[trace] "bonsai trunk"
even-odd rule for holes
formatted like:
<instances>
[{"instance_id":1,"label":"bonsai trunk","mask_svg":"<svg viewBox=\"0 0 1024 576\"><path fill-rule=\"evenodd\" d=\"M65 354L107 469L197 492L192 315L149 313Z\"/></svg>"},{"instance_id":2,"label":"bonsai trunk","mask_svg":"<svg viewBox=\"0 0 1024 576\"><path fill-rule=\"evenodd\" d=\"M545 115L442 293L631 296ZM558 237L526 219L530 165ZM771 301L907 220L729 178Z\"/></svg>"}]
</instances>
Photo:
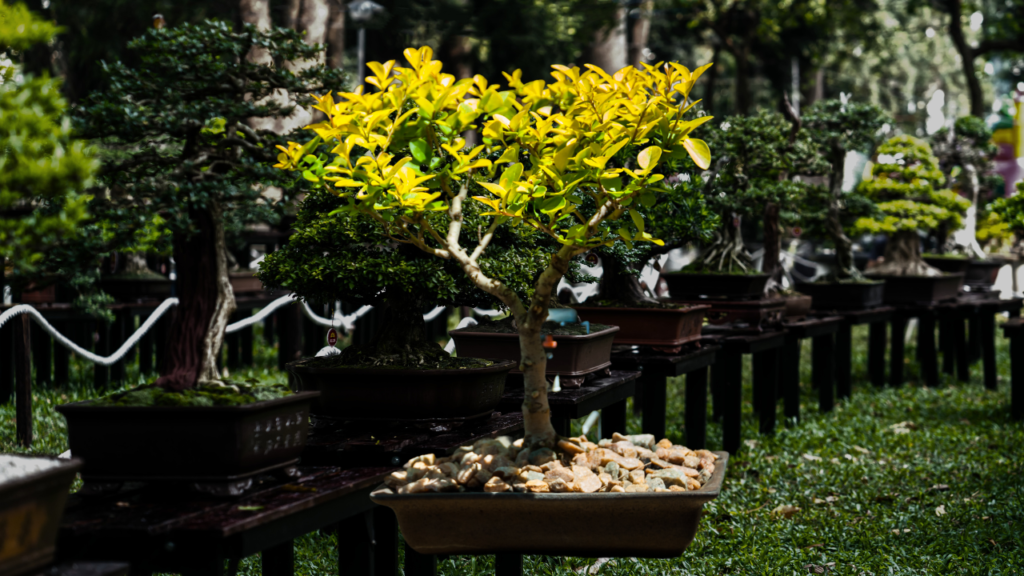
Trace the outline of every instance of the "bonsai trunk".
<instances>
[{"instance_id":1,"label":"bonsai trunk","mask_svg":"<svg viewBox=\"0 0 1024 576\"><path fill-rule=\"evenodd\" d=\"M764 238L764 251L762 261L762 272L770 276L765 288L765 295L782 290L782 268L780 263L781 237L779 230L779 205L773 202L769 202L765 205L763 214Z\"/></svg>"},{"instance_id":2,"label":"bonsai trunk","mask_svg":"<svg viewBox=\"0 0 1024 576\"><path fill-rule=\"evenodd\" d=\"M173 253L178 264L176 285L179 303L169 334L164 372L157 382L158 386L177 391L192 388L198 383L220 381L217 362L224 341L224 331L236 306L227 271L226 252L221 210L216 204L208 209L190 209L190 216L197 230L191 234L176 233L173 240Z\"/></svg>"},{"instance_id":3,"label":"bonsai trunk","mask_svg":"<svg viewBox=\"0 0 1024 576\"><path fill-rule=\"evenodd\" d=\"M906 276L941 276L941 272L924 262L920 253L920 241L916 231L901 231L891 234L887 243L884 258L884 263L874 268L871 272L881 275Z\"/></svg>"},{"instance_id":4,"label":"bonsai trunk","mask_svg":"<svg viewBox=\"0 0 1024 576\"><path fill-rule=\"evenodd\" d=\"M368 345L360 346L351 346L344 349L341 356L345 363L358 364L366 363L377 364L395 364L409 367L444 360L450 356L439 345L428 337L422 307L414 298L403 295L386 298L383 310L383 323Z\"/></svg>"},{"instance_id":5,"label":"bonsai trunk","mask_svg":"<svg viewBox=\"0 0 1024 576\"><path fill-rule=\"evenodd\" d=\"M979 184L978 175L976 167L970 163L965 163L963 167L965 175L964 181L966 194L971 203L963 220L962 228L954 232L947 247L954 252L984 260L986 256L977 240L977 207Z\"/></svg>"},{"instance_id":6,"label":"bonsai trunk","mask_svg":"<svg viewBox=\"0 0 1024 576\"><path fill-rule=\"evenodd\" d=\"M841 282L846 281L862 281L864 277L854 264L852 249L852 242L845 232L840 219L840 212L842 204L842 182L845 171L845 149L835 148L832 155L832 169L829 176L829 190L830 194L827 218L827 227L835 245L836 257L836 265L833 275L834 280Z\"/></svg>"},{"instance_id":7,"label":"bonsai trunk","mask_svg":"<svg viewBox=\"0 0 1024 576\"><path fill-rule=\"evenodd\" d=\"M646 294L637 277L624 270L625 266L611 255L605 255L602 259L602 276L600 286L599 299L637 306L657 304L657 301Z\"/></svg>"},{"instance_id":8,"label":"bonsai trunk","mask_svg":"<svg viewBox=\"0 0 1024 576\"><path fill-rule=\"evenodd\" d=\"M723 225L716 233L715 239L700 259L706 268L719 272L730 272L737 269L745 273L749 271L752 265L752 260L743 243L740 226L740 217L725 213L722 218Z\"/></svg>"}]
</instances>

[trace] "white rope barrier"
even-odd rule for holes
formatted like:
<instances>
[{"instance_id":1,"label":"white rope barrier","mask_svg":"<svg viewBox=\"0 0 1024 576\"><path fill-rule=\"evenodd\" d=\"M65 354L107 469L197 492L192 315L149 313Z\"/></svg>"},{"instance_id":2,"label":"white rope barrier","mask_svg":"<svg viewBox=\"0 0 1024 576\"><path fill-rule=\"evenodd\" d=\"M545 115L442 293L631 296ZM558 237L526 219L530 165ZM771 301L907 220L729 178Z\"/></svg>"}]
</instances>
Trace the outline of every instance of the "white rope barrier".
<instances>
[{"instance_id":1,"label":"white rope barrier","mask_svg":"<svg viewBox=\"0 0 1024 576\"><path fill-rule=\"evenodd\" d=\"M326 327L340 327L346 334L351 332L355 325L355 321L371 311L373 307L368 305L364 305L352 314L346 315L336 312L333 318L325 318L318 315L312 310L306 302L302 302L304 314L312 321L317 324ZM291 294L288 298L292 298Z\"/></svg>"},{"instance_id":2,"label":"white rope barrier","mask_svg":"<svg viewBox=\"0 0 1024 576\"><path fill-rule=\"evenodd\" d=\"M130 336L111 356L100 356L79 346L58 331L32 306L25 304L15 306L0 316L0 328L9 319L21 314L27 314L60 344L89 361L104 366L111 366L121 359L158 320L171 307L178 304L178 298L168 298L157 307L135 333Z\"/></svg>"},{"instance_id":3,"label":"white rope barrier","mask_svg":"<svg viewBox=\"0 0 1024 576\"><path fill-rule=\"evenodd\" d=\"M225 329L225 333L228 334L238 331L263 320L278 309L294 302L293 295L285 295L273 301L263 308L257 314L228 325Z\"/></svg>"},{"instance_id":4,"label":"white rope barrier","mask_svg":"<svg viewBox=\"0 0 1024 576\"><path fill-rule=\"evenodd\" d=\"M474 318L470 317L466 317L461 320L456 329L464 328L470 326L474 326L478 324L478 323ZM450 339L444 349L450 356L455 349L455 343L454 339Z\"/></svg>"}]
</instances>

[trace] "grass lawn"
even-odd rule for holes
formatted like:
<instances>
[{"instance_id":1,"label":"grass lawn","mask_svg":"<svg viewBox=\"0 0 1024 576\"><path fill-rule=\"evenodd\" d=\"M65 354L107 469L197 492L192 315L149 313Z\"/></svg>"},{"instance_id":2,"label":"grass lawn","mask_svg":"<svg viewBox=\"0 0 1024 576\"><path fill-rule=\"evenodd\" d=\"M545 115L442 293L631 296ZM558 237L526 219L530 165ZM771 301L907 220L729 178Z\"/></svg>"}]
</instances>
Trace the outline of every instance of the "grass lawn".
<instances>
[{"instance_id":1,"label":"grass lawn","mask_svg":"<svg viewBox=\"0 0 1024 576\"><path fill-rule=\"evenodd\" d=\"M757 420L746 403L744 417L745 448L732 458L721 496L707 507L696 540L680 558L668 560L615 559L602 563L596 559L527 557L524 565L527 574L600 574L604 575L689 574L1024 574L1024 423L1009 421L1009 361L1007 341L997 338L1000 392L988 392L981 385L981 363L972 366L972 382L958 385L947 374L938 388L921 387L915 363L907 365L908 384L899 389L873 390L866 378L866 327L854 331L854 395L829 414L817 414L817 394L810 389L810 344L804 344L802 422L784 424L772 437L757 435ZM92 366L73 360L72 382L61 388L36 390L34 407L36 441L31 453L56 454L66 449L64 419L52 409L58 403L91 397ZM337 574L333 536L315 534L296 540L296 573L304 575ZM440 574L465 576L493 573L493 557L452 557L439 564ZM670 380L668 413L669 437L682 442L683 381ZM13 404L0 406L0 450L16 453ZM263 346L256 353L257 366L243 375L279 379L274 349ZM710 449L720 449L721 428L713 422L709 427ZM244 560L241 572L259 575L259 557ZM129 381L141 381L135 366L128 366ZM630 419L630 433L640 432L640 418ZM748 365L745 374L747 399L750 395ZM672 518L653 518L639 521L672 522ZM631 527L622 525L623 538L628 537Z\"/></svg>"}]
</instances>

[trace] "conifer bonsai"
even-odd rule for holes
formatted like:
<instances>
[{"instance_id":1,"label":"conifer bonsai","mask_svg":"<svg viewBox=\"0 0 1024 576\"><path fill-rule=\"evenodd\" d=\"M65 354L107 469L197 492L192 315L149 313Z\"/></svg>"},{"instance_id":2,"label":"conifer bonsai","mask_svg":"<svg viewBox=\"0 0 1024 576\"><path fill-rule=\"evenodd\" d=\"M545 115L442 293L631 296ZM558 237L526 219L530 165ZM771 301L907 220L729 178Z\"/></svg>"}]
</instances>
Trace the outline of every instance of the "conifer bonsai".
<instances>
[{"instance_id":1,"label":"conifer bonsai","mask_svg":"<svg viewBox=\"0 0 1024 576\"><path fill-rule=\"evenodd\" d=\"M825 100L813 104L803 117L803 125L816 145L821 156L826 160L828 181L825 189L812 189L805 214L806 229L825 233L816 235L829 237L834 245L837 260L828 280L840 282L859 282L865 279L853 263L853 243L845 232L858 218L870 216L875 212L873 203L858 193L844 193L843 184L847 152L856 151L871 155L878 144L883 126L888 122L882 110L874 105L834 100ZM823 217L815 217L816 208L820 208Z\"/></svg>"},{"instance_id":2,"label":"conifer bonsai","mask_svg":"<svg viewBox=\"0 0 1024 576\"><path fill-rule=\"evenodd\" d=\"M878 161L872 168L872 178L861 183L858 191L875 202L882 215L876 217L862 217L857 220L855 228L858 232L883 233L888 236L883 263L872 269L873 275L910 276L941 276L941 272L924 261L921 254L919 231L924 232L937 230L942 226L957 228L970 203L952 191L938 188L946 180L930 147L925 141L903 134L892 138L878 148Z\"/></svg>"},{"instance_id":3,"label":"conifer bonsai","mask_svg":"<svg viewBox=\"0 0 1024 576\"><path fill-rule=\"evenodd\" d=\"M94 241L113 251L137 245L140 230L155 227L167 233L177 266L177 295L180 301L171 325L166 354L166 367L156 386L178 391L221 381L216 365L228 320L236 306L228 276L224 231L225 222L244 220L272 221L279 207L302 188L302 179L267 166L276 154L275 145L287 141L275 134L249 127L254 120L288 115L292 109L264 97L279 90L286 90L301 104L311 102L309 95L340 87L340 73L317 64L294 73L279 63L299 59L315 60L322 47L305 45L299 33L284 29L261 31L250 25L236 31L223 22L209 21L202 24L151 30L128 45L139 62L134 66L118 63L107 66L109 88L89 96L77 112L77 127L83 136L101 141L107 153L99 177L101 185L89 207L97 220ZM246 58L254 49L264 50L273 57L267 62ZM284 192L277 199L268 191L273 187Z\"/></svg>"},{"instance_id":4,"label":"conifer bonsai","mask_svg":"<svg viewBox=\"0 0 1024 576\"><path fill-rule=\"evenodd\" d=\"M479 76L461 81L444 72L427 47L404 51L409 67L398 67L394 61L368 64L372 72L366 81L376 89L320 97L316 107L328 120L309 126L316 136L306 144L290 143L282 149L277 167L299 171L327 187L344 200L339 210L359 215L377 224L380 239L410 245L439 259L454 262L475 286L502 302L515 318L520 341L525 391L523 408L526 446L554 446L557 439L547 402L546 355L540 337L554 290L575 256L613 243L662 242L649 233L637 206L654 206L664 189L664 176L654 172L662 162L690 156L702 170L710 166L710 151L705 143L689 135L711 117L687 119L693 82L707 67L693 72L674 62L640 71L628 67L612 75L590 65L587 71L554 65L553 81L523 82L519 71L507 75L508 91ZM504 227L528 227L554 240L559 246L538 271L529 294L522 296L482 260ZM480 203L486 223L469 229L467 215L469 202ZM483 143L471 148L459 134L476 127ZM316 156L308 152L322 141L334 147L330 156Z\"/></svg>"},{"instance_id":5,"label":"conifer bonsai","mask_svg":"<svg viewBox=\"0 0 1024 576\"><path fill-rule=\"evenodd\" d=\"M986 256L977 239L978 213L983 177L992 170L997 148L991 141L993 135L983 119L973 116L965 116L956 120L952 128L944 128L935 133L932 138L934 152L939 161L940 168L946 176L948 186L957 189L969 203L963 222L963 226L946 239L940 249L944 252L984 259Z\"/></svg>"}]
</instances>

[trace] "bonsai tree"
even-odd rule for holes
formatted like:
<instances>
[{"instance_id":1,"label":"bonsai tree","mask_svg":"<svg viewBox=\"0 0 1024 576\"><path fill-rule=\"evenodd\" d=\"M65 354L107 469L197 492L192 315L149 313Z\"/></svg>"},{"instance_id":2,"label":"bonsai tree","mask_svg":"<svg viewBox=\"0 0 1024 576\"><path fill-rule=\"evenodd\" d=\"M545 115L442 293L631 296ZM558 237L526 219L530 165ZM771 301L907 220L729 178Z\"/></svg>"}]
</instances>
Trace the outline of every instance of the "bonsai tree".
<instances>
[{"instance_id":1,"label":"bonsai tree","mask_svg":"<svg viewBox=\"0 0 1024 576\"><path fill-rule=\"evenodd\" d=\"M709 208L720 215L720 226L713 241L688 270L716 273L753 273L752 260L744 245L741 232L742 217L760 217L765 224L765 272L777 276L780 245L778 226L780 219L793 219L794 211L804 193L805 185L790 178L794 175L814 173L816 160L811 143L796 121L787 118L780 113L761 110L757 115L731 117L722 122L717 130L710 133L708 143L720 157L717 173L706 196Z\"/></svg>"},{"instance_id":2,"label":"bonsai tree","mask_svg":"<svg viewBox=\"0 0 1024 576\"><path fill-rule=\"evenodd\" d=\"M867 217L858 219L854 228L860 232L883 233L888 235L883 263L873 269L873 273L881 275L904 275L939 276L941 272L925 263L921 256L919 231L933 231L942 226L955 227L960 225L962 215L970 203L951 191L938 188L945 179L938 167L938 162L927 142L905 135L891 138L878 149L878 163L871 168L873 178L860 183L859 191L875 202L881 213L881 217Z\"/></svg>"},{"instance_id":3,"label":"bonsai tree","mask_svg":"<svg viewBox=\"0 0 1024 576\"><path fill-rule=\"evenodd\" d=\"M47 250L73 236L77 227L86 217L87 196L80 192L90 184L95 167L93 155L83 142L73 139L71 127L65 115L67 104L61 96L58 82L45 76L35 77L26 76L11 59L34 45L49 41L60 30L35 16L22 4L10 4L0 1L0 167L0 278L5 257L20 275L28 275L38 268Z\"/></svg>"},{"instance_id":4,"label":"bonsai tree","mask_svg":"<svg viewBox=\"0 0 1024 576\"><path fill-rule=\"evenodd\" d=\"M875 212L873 203L857 193L846 194L843 188L847 152L856 151L871 155L879 143L882 128L888 120L880 108L874 105L849 102L845 103L839 100L825 100L814 103L803 117L803 125L828 165L827 171L828 183L825 189L816 188L811 191L805 221L809 229L818 228L833 242L836 253L836 264L829 278L834 281L860 281L864 278L853 264L853 245L846 233L847 227L853 225L857 218L871 216ZM815 205L823 209L823 218L813 218Z\"/></svg>"},{"instance_id":5,"label":"bonsai tree","mask_svg":"<svg viewBox=\"0 0 1024 576\"><path fill-rule=\"evenodd\" d=\"M216 365L228 319L235 306L228 276L224 224L240 218L269 220L289 195L301 191L304 180L268 167L281 136L249 128L251 119L287 116L292 110L264 97L278 90L286 90L300 102L311 102L309 94L339 87L341 75L318 64L294 73L280 62L315 58L321 47L306 45L299 34L282 28L263 32L249 25L237 32L225 23L214 21L171 29L152 29L129 45L139 65L132 67L122 63L107 66L110 88L88 98L77 112L78 129L84 136L102 141L107 153L100 175L101 188L89 206L96 218L96 233L109 251L138 246L140 230L166 231L177 266L176 292L180 302L169 332L166 368L156 385L176 392L220 379ZM279 62L253 62L245 57L254 48L264 49ZM275 200L271 186L285 193Z\"/></svg>"},{"instance_id":6,"label":"bonsai tree","mask_svg":"<svg viewBox=\"0 0 1024 576\"><path fill-rule=\"evenodd\" d=\"M523 408L526 446L554 446L557 436L551 424L545 375L546 355L540 336L556 286L575 256L613 243L661 242L649 233L637 206L653 206L664 191L664 175L655 173L659 165L690 156L701 169L710 167L709 147L690 133L710 118L687 119L690 89L705 67L692 72L679 64L620 70L613 76L591 65L587 71L555 65L552 82L522 82L520 72L506 74L509 90L501 90L481 76L456 81L426 47L404 51L409 67L398 67L394 61L368 64L373 73L366 81L377 90L321 96L316 107L328 120L309 127L316 136L307 144L289 143L279 157L279 168L302 171L343 198L340 210L370 219L378 226L380 238L415 247L434 257L455 262L472 283L504 304L514 317L520 340L525 391ZM504 227L529 227L559 244L537 275L527 300L481 261ZM478 201L488 224L467 230L467 204ZM331 156L316 156L307 152L321 140L334 146ZM483 143L471 149L460 134L475 127Z\"/></svg>"},{"instance_id":7,"label":"bonsai tree","mask_svg":"<svg viewBox=\"0 0 1024 576\"><path fill-rule=\"evenodd\" d=\"M942 247L943 251L972 256L978 258L985 258L985 254L977 240L976 236L982 177L993 169L993 161L998 150L991 140L993 135L983 119L973 116L965 116L956 120L952 129L944 128L935 133L932 138L934 151L940 163L940 168L946 176L947 185L959 190L969 203L963 223L963 227L953 233L952 237L948 238Z\"/></svg>"},{"instance_id":8,"label":"bonsai tree","mask_svg":"<svg viewBox=\"0 0 1024 576\"><path fill-rule=\"evenodd\" d=\"M1018 182L1016 186L1017 192L1015 195L998 199L989 204L989 208L993 214L997 216L1003 230L1010 232L1017 237L1018 241L1024 236L1024 182Z\"/></svg>"}]
</instances>

